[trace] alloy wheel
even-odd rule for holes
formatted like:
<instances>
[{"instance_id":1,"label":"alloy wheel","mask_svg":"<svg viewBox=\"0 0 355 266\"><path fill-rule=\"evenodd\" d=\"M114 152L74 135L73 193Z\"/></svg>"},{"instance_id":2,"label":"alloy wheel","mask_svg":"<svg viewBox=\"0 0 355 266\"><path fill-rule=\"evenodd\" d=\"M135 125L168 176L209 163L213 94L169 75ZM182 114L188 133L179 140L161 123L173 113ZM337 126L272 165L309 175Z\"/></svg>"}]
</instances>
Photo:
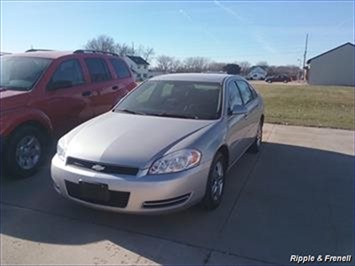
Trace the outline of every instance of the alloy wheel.
<instances>
[{"instance_id":1,"label":"alloy wheel","mask_svg":"<svg viewBox=\"0 0 355 266\"><path fill-rule=\"evenodd\" d=\"M224 172L223 165L221 161L218 161L215 166L214 170L213 171L213 176L211 188L211 194L214 201L218 201L221 196L223 191L224 181Z\"/></svg>"},{"instance_id":2,"label":"alloy wheel","mask_svg":"<svg viewBox=\"0 0 355 266\"><path fill-rule=\"evenodd\" d=\"M31 135L22 138L18 143L16 149L16 161L17 163L22 169L29 170L36 166L39 161L40 161L41 153L41 146L39 141L35 136Z\"/></svg>"}]
</instances>

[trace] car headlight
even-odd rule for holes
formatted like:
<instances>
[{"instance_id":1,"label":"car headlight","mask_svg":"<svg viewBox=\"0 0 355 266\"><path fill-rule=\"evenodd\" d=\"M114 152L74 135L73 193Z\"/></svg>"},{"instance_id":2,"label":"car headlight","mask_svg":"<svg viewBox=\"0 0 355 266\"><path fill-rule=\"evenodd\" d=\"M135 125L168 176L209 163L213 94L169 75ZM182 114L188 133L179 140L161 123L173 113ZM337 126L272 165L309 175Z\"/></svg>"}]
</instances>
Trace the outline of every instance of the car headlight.
<instances>
[{"instance_id":1,"label":"car headlight","mask_svg":"<svg viewBox=\"0 0 355 266\"><path fill-rule=\"evenodd\" d=\"M57 154L60 159L64 161L66 160L66 154L67 144L64 139L65 138L62 138L58 141L57 146Z\"/></svg>"},{"instance_id":2,"label":"car headlight","mask_svg":"<svg viewBox=\"0 0 355 266\"><path fill-rule=\"evenodd\" d=\"M187 149L183 150L177 151L162 157L154 162L151 166L149 170L149 174L158 174L173 173L178 172L189 169L198 165L201 159L201 154L199 151L191 149Z\"/></svg>"}]
</instances>

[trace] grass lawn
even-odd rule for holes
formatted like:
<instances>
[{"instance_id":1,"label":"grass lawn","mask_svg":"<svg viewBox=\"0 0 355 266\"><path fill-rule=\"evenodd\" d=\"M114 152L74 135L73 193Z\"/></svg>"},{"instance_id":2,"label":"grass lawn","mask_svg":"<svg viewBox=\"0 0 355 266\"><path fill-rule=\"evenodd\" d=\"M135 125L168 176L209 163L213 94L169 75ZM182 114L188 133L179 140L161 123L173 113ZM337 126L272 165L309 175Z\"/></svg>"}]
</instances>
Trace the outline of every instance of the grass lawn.
<instances>
[{"instance_id":1,"label":"grass lawn","mask_svg":"<svg viewBox=\"0 0 355 266\"><path fill-rule=\"evenodd\" d=\"M326 86L298 85L266 84L254 84L254 87L263 95L265 106L265 114L266 122L272 123L296 125L322 127L326 127L348 129L354 130L354 88L350 87Z\"/></svg>"}]
</instances>

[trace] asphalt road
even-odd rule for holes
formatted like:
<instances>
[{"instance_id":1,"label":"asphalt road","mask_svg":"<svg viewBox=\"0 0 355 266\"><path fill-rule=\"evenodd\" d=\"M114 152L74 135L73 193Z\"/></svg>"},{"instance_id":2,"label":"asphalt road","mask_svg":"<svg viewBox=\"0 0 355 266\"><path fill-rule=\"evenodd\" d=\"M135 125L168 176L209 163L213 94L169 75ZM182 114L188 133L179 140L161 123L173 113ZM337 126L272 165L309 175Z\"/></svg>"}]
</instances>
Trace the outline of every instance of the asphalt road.
<instances>
[{"instance_id":1,"label":"asphalt road","mask_svg":"<svg viewBox=\"0 0 355 266\"><path fill-rule=\"evenodd\" d=\"M271 125L266 125L264 132L265 143L259 155L245 154L229 173L224 201L220 208L212 212L206 212L197 207L181 212L162 216L143 216L119 214L89 209L66 200L57 195L52 187L48 165L43 168L36 176L22 180L13 180L7 177L1 177L1 264L190 264L205 264L209 265L224 264L288 264L292 255L354 255L354 131Z\"/></svg>"}]
</instances>

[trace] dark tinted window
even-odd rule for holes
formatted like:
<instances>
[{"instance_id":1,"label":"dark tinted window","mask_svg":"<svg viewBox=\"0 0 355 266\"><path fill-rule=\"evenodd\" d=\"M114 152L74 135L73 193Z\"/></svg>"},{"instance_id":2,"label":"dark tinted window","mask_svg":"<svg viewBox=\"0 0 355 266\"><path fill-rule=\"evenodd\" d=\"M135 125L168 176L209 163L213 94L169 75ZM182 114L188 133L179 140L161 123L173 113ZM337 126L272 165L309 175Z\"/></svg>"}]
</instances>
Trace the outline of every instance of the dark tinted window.
<instances>
[{"instance_id":1,"label":"dark tinted window","mask_svg":"<svg viewBox=\"0 0 355 266\"><path fill-rule=\"evenodd\" d=\"M116 73L116 74L119 78L123 78L131 76L129 70L126 65L122 60L116 59L111 59L110 61Z\"/></svg>"},{"instance_id":2,"label":"dark tinted window","mask_svg":"<svg viewBox=\"0 0 355 266\"><path fill-rule=\"evenodd\" d=\"M236 82L239 88L244 104L246 104L253 100L254 97L247 83L243 81L240 80Z\"/></svg>"},{"instance_id":3,"label":"dark tinted window","mask_svg":"<svg viewBox=\"0 0 355 266\"><path fill-rule=\"evenodd\" d=\"M152 80L144 83L137 88L130 94L117 106L116 111L128 110L138 113L142 113L150 115L155 115L175 117L202 119L216 119L220 117L221 103L221 87L219 83L214 83L187 81L172 81Z\"/></svg>"},{"instance_id":4,"label":"dark tinted window","mask_svg":"<svg viewBox=\"0 0 355 266\"><path fill-rule=\"evenodd\" d=\"M63 85L60 87L71 87L77 85L83 84L84 80L80 64L77 59L72 59L63 62L58 66L51 79L48 85L48 87L56 86L55 84L61 83L67 85Z\"/></svg>"},{"instance_id":5,"label":"dark tinted window","mask_svg":"<svg viewBox=\"0 0 355 266\"><path fill-rule=\"evenodd\" d=\"M88 68L92 83L93 82L99 82L109 80L111 79L111 75L109 71L108 67L103 59L99 58L87 58L86 57L85 62Z\"/></svg>"},{"instance_id":6,"label":"dark tinted window","mask_svg":"<svg viewBox=\"0 0 355 266\"><path fill-rule=\"evenodd\" d=\"M52 60L43 58L29 57L0 56L1 63L0 72L0 87L5 88L11 90L30 90L41 76Z\"/></svg>"},{"instance_id":7,"label":"dark tinted window","mask_svg":"<svg viewBox=\"0 0 355 266\"><path fill-rule=\"evenodd\" d=\"M228 108L232 109L231 108L236 105L243 105L242 99L241 99L239 91L237 85L236 86L235 82L230 82L228 86Z\"/></svg>"}]
</instances>

